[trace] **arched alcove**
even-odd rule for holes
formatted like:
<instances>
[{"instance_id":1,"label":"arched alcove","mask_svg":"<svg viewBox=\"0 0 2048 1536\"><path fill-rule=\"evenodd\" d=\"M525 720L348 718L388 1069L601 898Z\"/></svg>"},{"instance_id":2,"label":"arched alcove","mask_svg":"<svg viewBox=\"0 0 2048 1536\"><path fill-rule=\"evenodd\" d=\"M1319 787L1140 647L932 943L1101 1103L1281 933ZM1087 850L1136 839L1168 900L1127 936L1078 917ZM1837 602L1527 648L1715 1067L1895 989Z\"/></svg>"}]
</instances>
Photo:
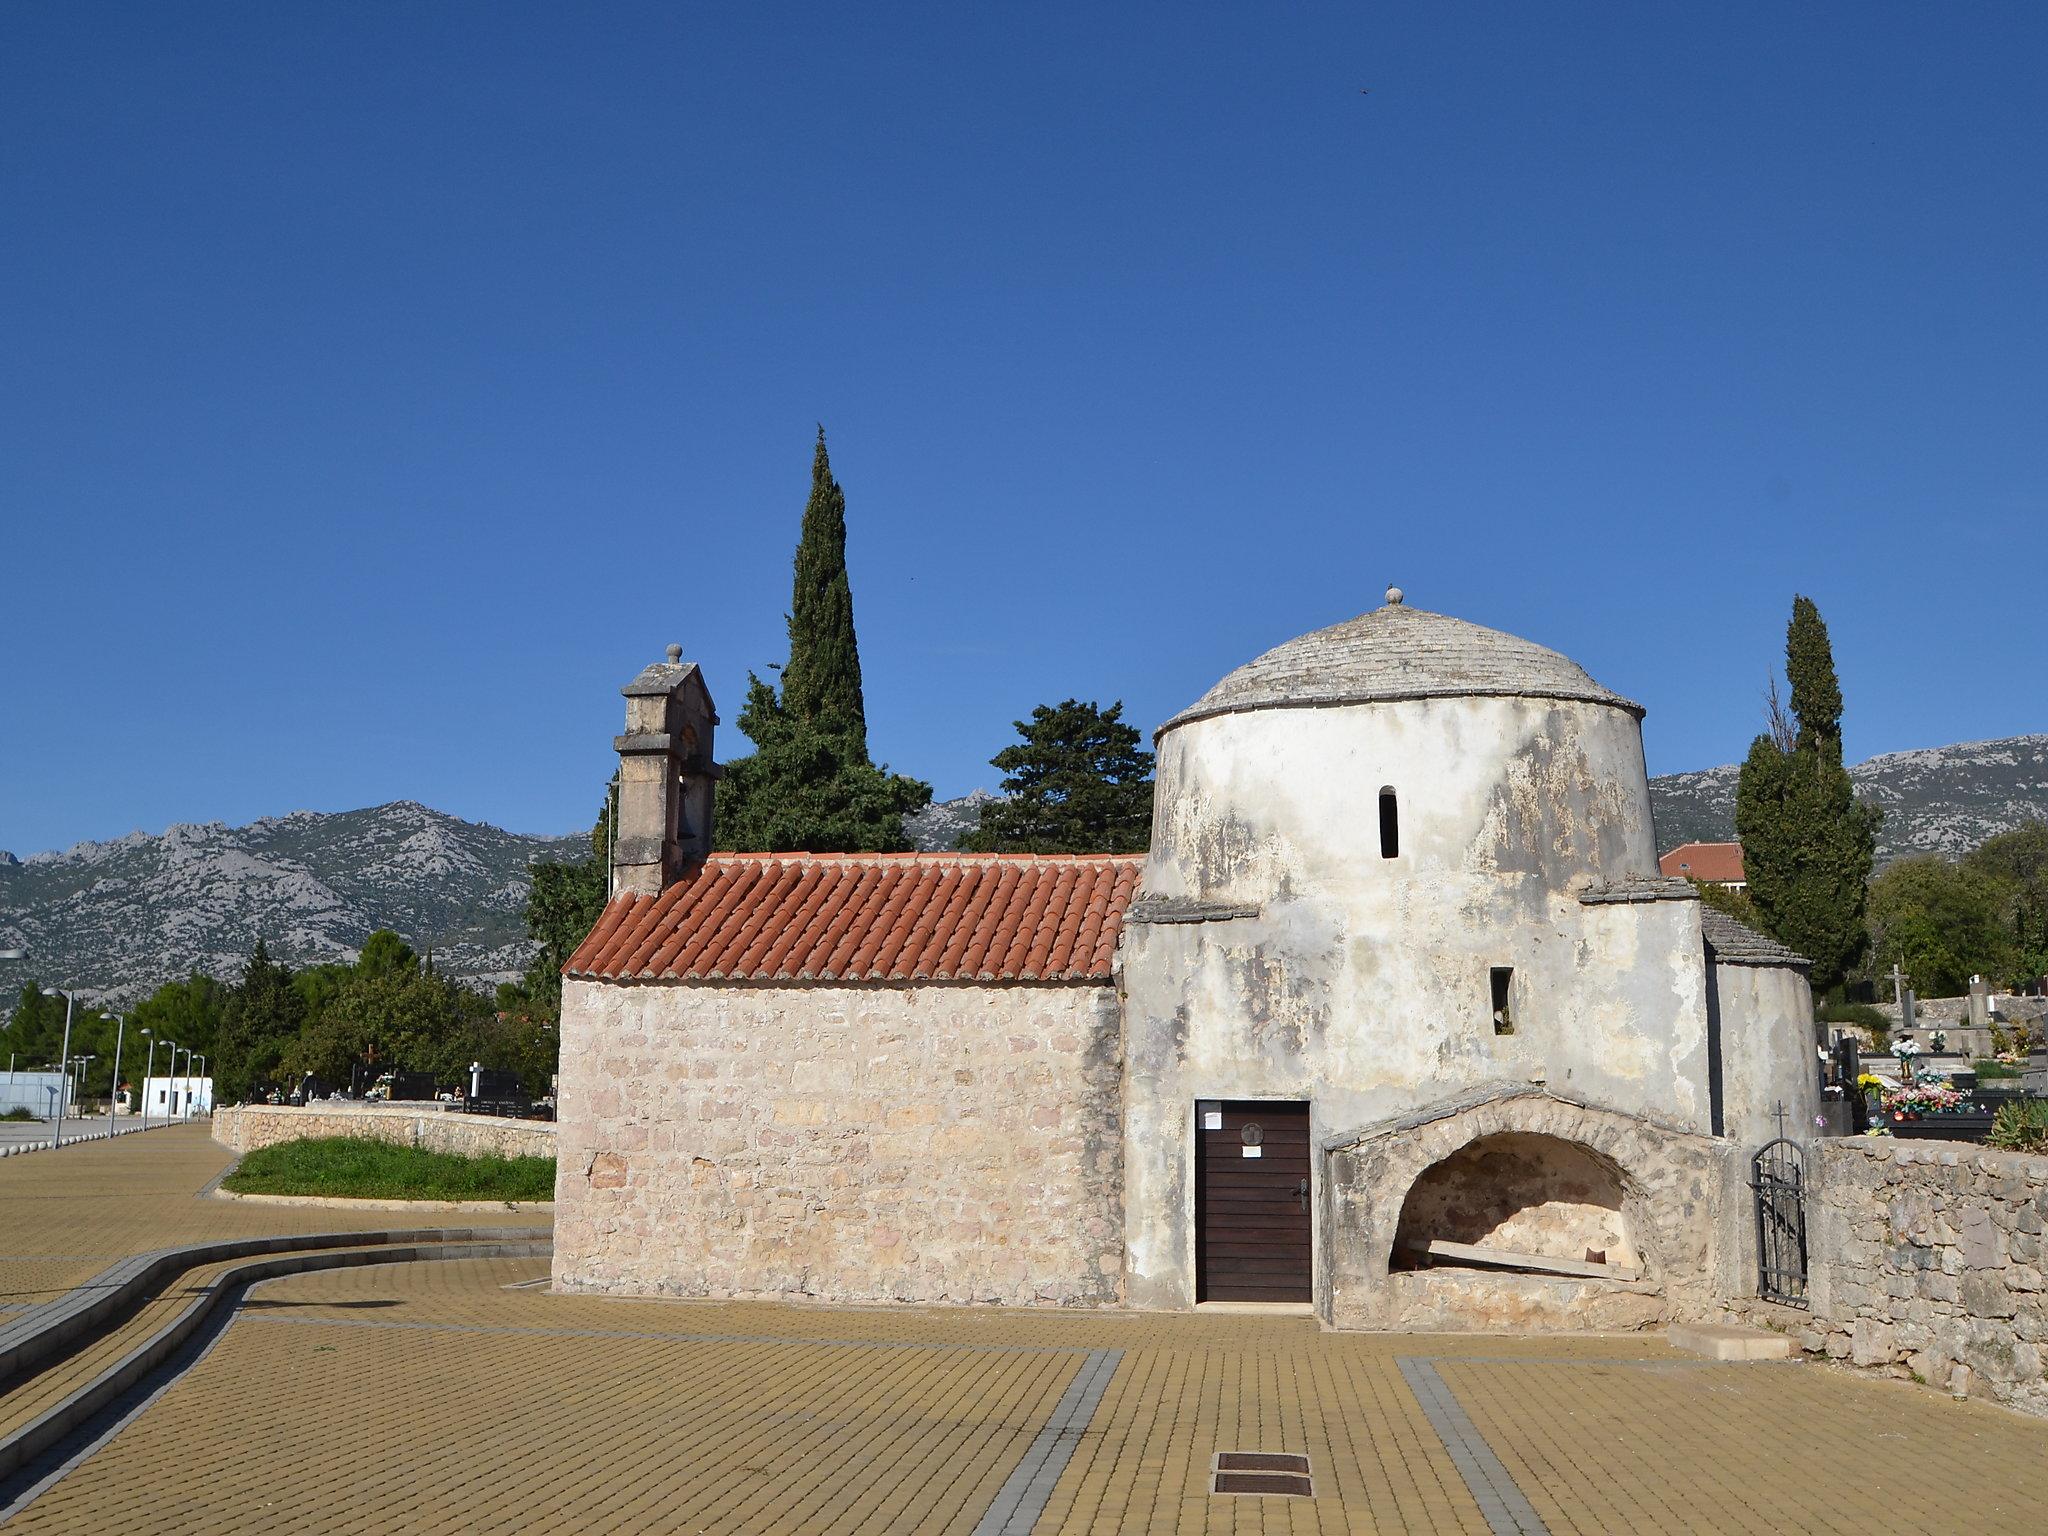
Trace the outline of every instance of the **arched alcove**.
<instances>
[{"instance_id":1,"label":"arched alcove","mask_svg":"<svg viewBox=\"0 0 2048 1536\"><path fill-rule=\"evenodd\" d=\"M1620 1170L1608 1158L1580 1143L1543 1133L1505 1132L1476 1138L1425 1170L1408 1188L1390 1256L1394 1268L1471 1264L1517 1267L1514 1256L1611 1266L1620 1271L1639 1272L1645 1267L1642 1246L1629 1212L1629 1188ZM1428 1248L1433 1241L1484 1250L1500 1260Z\"/></svg>"}]
</instances>

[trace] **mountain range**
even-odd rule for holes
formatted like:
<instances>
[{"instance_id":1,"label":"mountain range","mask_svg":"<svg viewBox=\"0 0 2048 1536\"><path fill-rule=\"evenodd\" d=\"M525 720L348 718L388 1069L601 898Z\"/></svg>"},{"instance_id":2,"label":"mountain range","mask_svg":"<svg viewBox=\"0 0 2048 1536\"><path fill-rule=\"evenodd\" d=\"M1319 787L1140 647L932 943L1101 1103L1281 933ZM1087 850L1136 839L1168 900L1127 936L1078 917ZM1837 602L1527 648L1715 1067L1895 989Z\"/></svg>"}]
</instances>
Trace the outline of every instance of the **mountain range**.
<instances>
[{"instance_id":1,"label":"mountain range","mask_svg":"<svg viewBox=\"0 0 2048 1536\"><path fill-rule=\"evenodd\" d=\"M20 859L0 852L0 949L22 949L26 959L0 963L0 1009L33 977L49 985L74 985L98 1004L124 1005L193 970L236 978L257 936L293 965L352 959L366 936L380 926L395 929L447 974L484 987L517 977L532 952L522 920L530 863L583 858L586 836L531 837L452 817L411 801L340 813L299 812L238 827L188 824ZM2048 818L2048 735L2032 735L1879 756L1851 769L1860 791L1886 810L1879 858L1922 852L1959 854L2031 817ZM1660 851L1687 841L1732 838L1735 766L1650 780ZM906 829L919 849L951 848L993 796L977 791L910 817Z\"/></svg>"},{"instance_id":2,"label":"mountain range","mask_svg":"<svg viewBox=\"0 0 2048 1536\"><path fill-rule=\"evenodd\" d=\"M1954 857L1969 852L1990 836L2014 828L2030 818L2048 819L2048 733L1878 755L1849 769L1859 795L1885 812L1876 854L1880 865L1907 855L1933 853ZM1685 842L1733 840L1737 764L1650 779L1651 797L1660 853Z\"/></svg>"}]
</instances>

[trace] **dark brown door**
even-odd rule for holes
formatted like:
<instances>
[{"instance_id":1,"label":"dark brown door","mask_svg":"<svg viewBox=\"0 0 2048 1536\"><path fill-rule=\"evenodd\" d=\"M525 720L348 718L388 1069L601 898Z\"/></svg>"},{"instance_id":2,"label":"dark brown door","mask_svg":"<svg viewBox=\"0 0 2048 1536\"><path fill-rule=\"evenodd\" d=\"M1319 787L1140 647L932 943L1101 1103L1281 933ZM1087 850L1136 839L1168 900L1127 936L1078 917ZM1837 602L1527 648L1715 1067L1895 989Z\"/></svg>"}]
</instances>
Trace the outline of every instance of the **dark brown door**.
<instances>
[{"instance_id":1,"label":"dark brown door","mask_svg":"<svg viewBox=\"0 0 2048 1536\"><path fill-rule=\"evenodd\" d=\"M1224 1101L1218 1106L1212 1101L1198 1106L1196 1137L1197 1300L1206 1301L1306 1302L1312 1300L1312 1230L1310 1209L1309 1105L1280 1101Z\"/></svg>"}]
</instances>

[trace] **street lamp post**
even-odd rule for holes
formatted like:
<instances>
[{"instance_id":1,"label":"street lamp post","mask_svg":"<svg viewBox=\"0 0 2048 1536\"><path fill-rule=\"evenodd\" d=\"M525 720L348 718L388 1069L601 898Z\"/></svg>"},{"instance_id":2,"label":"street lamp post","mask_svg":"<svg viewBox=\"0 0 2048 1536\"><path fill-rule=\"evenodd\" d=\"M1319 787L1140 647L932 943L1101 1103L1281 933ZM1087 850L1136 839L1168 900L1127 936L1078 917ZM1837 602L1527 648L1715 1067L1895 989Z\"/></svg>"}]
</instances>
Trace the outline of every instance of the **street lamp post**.
<instances>
[{"instance_id":1,"label":"street lamp post","mask_svg":"<svg viewBox=\"0 0 2048 1536\"><path fill-rule=\"evenodd\" d=\"M117 1023L117 1041L109 1099L109 1137L116 1134L115 1112L119 1087L120 1065L125 1029L125 1015L114 1015L103 1013L101 1017Z\"/></svg>"},{"instance_id":2,"label":"street lamp post","mask_svg":"<svg viewBox=\"0 0 2048 1536\"><path fill-rule=\"evenodd\" d=\"M75 1000L71 992L53 988L48 990L66 996L65 1024L59 1058L60 1083L52 1146L53 1150L61 1149L63 1123L68 1105L69 1074L68 1069L69 1045ZM25 952L19 949L0 950L0 962L21 960L25 957Z\"/></svg>"},{"instance_id":3,"label":"street lamp post","mask_svg":"<svg viewBox=\"0 0 2048 1536\"><path fill-rule=\"evenodd\" d=\"M198 1053L199 1068L198 1079L202 1086L202 1091L206 1091L207 1077L207 1063L208 1059L205 1053ZM209 1104L208 1108L209 1114L211 1107L209 1091Z\"/></svg>"},{"instance_id":4,"label":"street lamp post","mask_svg":"<svg viewBox=\"0 0 2048 1536\"><path fill-rule=\"evenodd\" d=\"M165 1040L164 1043L169 1051L166 1080L167 1084L175 1077L178 1046L175 1041ZM167 1123L171 1117L167 1109Z\"/></svg>"},{"instance_id":5,"label":"street lamp post","mask_svg":"<svg viewBox=\"0 0 2048 1536\"><path fill-rule=\"evenodd\" d=\"M145 1027L140 1033L149 1039L149 1049L144 1082L140 1094L141 1129L148 1129L148 1111L147 1094L150 1076L153 1072L153 1056L156 1043L153 1030Z\"/></svg>"},{"instance_id":6,"label":"street lamp post","mask_svg":"<svg viewBox=\"0 0 2048 1536\"><path fill-rule=\"evenodd\" d=\"M188 1046L185 1050L185 1073L183 1079L183 1101L181 1118L188 1121L191 1117L191 1078L194 1053Z\"/></svg>"}]
</instances>

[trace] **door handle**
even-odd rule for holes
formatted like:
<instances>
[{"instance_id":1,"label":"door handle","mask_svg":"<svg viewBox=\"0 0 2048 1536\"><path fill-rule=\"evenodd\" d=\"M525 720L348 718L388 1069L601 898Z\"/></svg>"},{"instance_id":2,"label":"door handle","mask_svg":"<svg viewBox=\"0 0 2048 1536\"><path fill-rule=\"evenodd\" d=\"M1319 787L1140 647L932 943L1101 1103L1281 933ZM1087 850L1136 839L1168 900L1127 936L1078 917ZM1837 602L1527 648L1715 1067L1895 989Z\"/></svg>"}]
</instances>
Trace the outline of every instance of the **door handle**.
<instances>
[{"instance_id":1,"label":"door handle","mask_svg":"<svg viewBox=\"0 0 2048 1536\"><path fill-rule=\"evenodd\" d=\"M1310 1188L1308 1179L1304 1177L1299 1180L1296 1192L1300 1202L1300 1210L1305 1213L1309 1210L1309 1200Z\"/></svg>"}]
</instances>

